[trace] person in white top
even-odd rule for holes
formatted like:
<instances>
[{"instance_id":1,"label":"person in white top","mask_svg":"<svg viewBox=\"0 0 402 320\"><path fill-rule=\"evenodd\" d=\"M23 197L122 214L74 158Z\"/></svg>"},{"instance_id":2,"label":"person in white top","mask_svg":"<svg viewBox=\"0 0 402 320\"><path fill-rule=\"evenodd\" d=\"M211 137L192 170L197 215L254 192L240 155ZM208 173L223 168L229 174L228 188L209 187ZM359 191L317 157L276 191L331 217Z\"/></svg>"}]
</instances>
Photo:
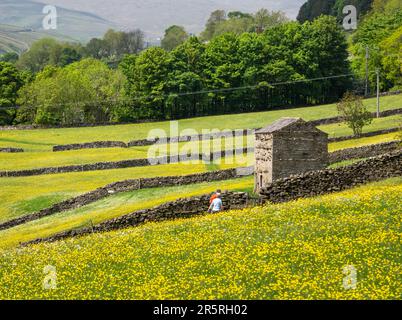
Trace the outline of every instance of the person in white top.
<instances>
[{"instance_id":1,"label":"person in white top","mask_svg":"<svg viewBox=\"0 0 402 320\"><path fill-rule=\"evenodd\" d=\"M223 204L221 199L221 195L219 193L215 199L214 199L210 205L208 212L215 213L219 212L223 210Z\"/></svg>"}]
</instances>

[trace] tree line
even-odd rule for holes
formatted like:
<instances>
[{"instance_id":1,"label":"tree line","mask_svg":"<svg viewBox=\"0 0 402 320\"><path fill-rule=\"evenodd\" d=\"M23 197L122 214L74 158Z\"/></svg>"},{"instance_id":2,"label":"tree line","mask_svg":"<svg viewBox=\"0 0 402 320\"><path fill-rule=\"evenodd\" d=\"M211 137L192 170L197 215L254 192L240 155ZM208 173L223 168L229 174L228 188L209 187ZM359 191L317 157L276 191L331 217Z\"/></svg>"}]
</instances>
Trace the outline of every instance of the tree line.
<instances>
[{"instance_id":1,"label":"tree line","mask_svg":"<svg viewBox=\"0 0 402 320\"><path fill-rule=\"evenodd\" d=\"M311 82L302 80L338 75L350 74L346 38L333 17L322 17L312 22L301 24L295 22L285 23L268 29L261 33L225 33L215 37L206 44L196 37L191 37L185 42L170 52L160 48L151 48L136 56L127 56L120 65L120 69L127 78L125 90L133 105L131 117L138 118L169 119L206 115L266 110L273 107L324 103L338 99L350 86L348 79L333 79ZM295 83L272 86L277 83L290 82Z\"/></svg>"},{"instance_id":2,"label":"tree line","mask_svg":"<svg viewBox=\"0 0 402 320\"><path fill-rule=\"evenodd\" d=\"M173 26L167 29L160 47L144 48L143 33L139 30L128 32L108 31L102 39L93 39L85 46L59 42L49 39L43 39L33 44L30 50L19 57L10 54L0 57L0 124L32 123L46 125L71 125L83 123L124 122L140 120L161 120L230 113L260 111L275 108L312 104L321 104L337 101L353 86L351 72L363 79L364 62L361 49L368 45L371 49L370 71L380 65L383 75L381 84L383 90L401 88L401 50L401 10L396 10L391 1L375 0L375 7L365 18L348 42L344 31L339 24L336 17L324 16L303 23L288 21L281 13L261 10L254 14L213 12L203 33L198 37L188 34L181 26Z\"/></svg>"},{"instance_id":3,"label":"tree line","mask_svg":"<svg viewBox=\"0 0 402 320\"><path fill-rule=\"evenodd\" d=\"M344 17L343 8L347 5L353 5L357 10L358 16L361 17L368 13L371 9L373 4L373 0L309 0L303 4L298 13L297 20L302 23L306 21L312 21L316 18L322 15L329 15L333 16L337 18L338 22L342 21Z\"/></svg>"}]
</instances>

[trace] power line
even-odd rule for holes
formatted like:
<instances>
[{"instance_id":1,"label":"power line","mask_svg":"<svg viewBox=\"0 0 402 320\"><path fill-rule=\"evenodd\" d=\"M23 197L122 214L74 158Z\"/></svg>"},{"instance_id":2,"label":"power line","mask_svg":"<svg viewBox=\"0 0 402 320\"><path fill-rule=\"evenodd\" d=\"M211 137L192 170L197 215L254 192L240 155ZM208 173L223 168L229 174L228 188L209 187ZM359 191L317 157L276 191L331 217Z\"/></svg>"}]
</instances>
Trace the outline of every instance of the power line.
<instances>
[{"instance_id":1,"label":"power line","mask_svg":"<svg viewBox=\"0 0 402 320\"><path fill-rule=\"evenodd\" d=\"M256 85L217 89L205 90L189 92L181 93L173 93L157 95L137 96L127 98L111 99L107 99L96 101L91 100L85 101L80 101L68 103L48 105L48 107L60 107L71 106L76 107L89 105L93 104L114 103L122 103L126 102L129 103L137 100L144 99L154 99L158 98L166 99L170 97L179 97L204 94L226 92L231 92L236 91L267 88L269 87L274 88L278 86L285 85L301 83L305 83L317 81L333 79L351 77L356 75L352 73L347 74L329 76L307 79L302 79L296 80L271 83L260 84ZM1 109L10 109L15 108L17 109L21 107L16 106L14 107L0 108ZM375 71L370 73L375 73Z\"/></svg>"}]
</instances>

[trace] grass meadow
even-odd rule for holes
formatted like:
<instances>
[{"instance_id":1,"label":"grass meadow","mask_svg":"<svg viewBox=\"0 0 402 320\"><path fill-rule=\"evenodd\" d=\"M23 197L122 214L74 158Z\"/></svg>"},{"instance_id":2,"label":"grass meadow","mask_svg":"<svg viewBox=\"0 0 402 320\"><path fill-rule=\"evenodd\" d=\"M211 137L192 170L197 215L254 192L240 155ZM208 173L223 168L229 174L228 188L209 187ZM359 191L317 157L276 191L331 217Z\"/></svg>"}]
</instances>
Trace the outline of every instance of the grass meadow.
<instances>
[{"instance_id":1,"label":"grass meadow","mask_svg":"<svg viewBox=\"0 0 402 320\"><path fill-rule=\"evenodd\" d=\"M244 166L244 159L238 162L233 161L233 164L223 164L212 166L199 161L198 164L189 164L183 163L131 168L96 171L66 173L58 174L23 177L0 178L0 200L3 204L0 207L0 222L4 222L11 219L46 208L57 202L85 193L114 182L131 179L157 177L160 176L176 176L187 175L221 169L226 169ZM253 155L249 155L246 159L252 160Z\"/></svg>"},{"instance_id":2,"label":"grass meadow","mask_svg":"<svg viewBox=\"0 0 402 320\"><path fill-rule=\"evenodd\" d=\"M207 194L217 189L253 192L253 176L232 180L139 190L115 194L94 203L23 224L0 232L0 299L294 299L394 299L402 296L398 278L400 271L400 242L402 177L363 186L345 192L279 204L159 223L147 223L139 227L20 248L20 243L97 223L181 198ZM0 178L0 223L35 212L67 199L121 180L165 176L177 176L254 165L253 153L207 164L203 161L143 167L22 177ZM147 158L151 147L93 149L59 152L51 152L53 145L104 140L128 141L147 137L149 130L156 128L168 129L169 122L82 128L19 130L0 131L0 147L22 147L27 152L11 154L0 153L0 171ZM180 130L191 128L199 131L206 128L231 129L255 128L267 125L281 117L300 116L307 120L336 116L336 105L328 105L241 115L209 117L179 121ZM329 151L399 140L401 133L391 133L329 144ZM215 151L219 143L223 150L237 147L235 141L203 141L199 146L194 143L179 143L179 150L202 152ZM401 121L399 115L374 120L363 132L397 127ZM49 265L57 268L57 289L43 290L44 268ZM341 285L346 275L341 272L346 265L357 269L357 288L348 291ZM333 137L350 135L352 131L343 124L332 124L318 127ZM402 108L401 96L382 97L382 109ZM253 135L236 140L254 146ZM367 99L366 103L371 111L375 111L375 99ZM337 167L360 161L355 159L332 165Z\"/></svg>"},{"instance_id":3,"label":"grass meadow","mask_svg":"<svg viewBox=\"0 0 402 320\"><path fill-rule=\"evenodd\" d=\"M36 151L50 151L54 145L63 144L79 143L106 140L114 140L127 142L133 140L143 139L147 138L150 131L156 128L165 130L168 136L174 136L179 134L170 133L170 122L161 122L134 124L78 128L47 129L33 130L18 130L0 131L0 147L19 147L31 152ZM261 127L265 126L282 117L301 117L306 120L314 120L324 118L337 116L336 104L329 105L306 107L283 110L274 110L264 112L206 117L181 120L179 122L179 132L186 129L193 129L202 134L202 129L248 129ZM389 110L402 108L402 96L400 95L381 97L381 106L382 110ZM328 133L336 135L347 135L351 134L351 130L346 127L335 132L333 127L329 127ZM365 104L371 112L376 112L376 99L372 98L365 100ZM367 130L373 130L380 125L387 127L395 125L392 120L386 123L382 123L383 120L378 122L378 124L371 127L367 127Z\"/></svg>"},{"instance_id":4,"label":"grass meadow","mask_svg":"<svg viewBox=\"0 0 402 320\"><path fill-rule=\"evenodd\" d=\"M252 177L245 178L215 182L210 182L190 185L138 190L116 194L109 197L83 207L59 213L9 229L0 231L0 248L15 246L22 242L33 240L40 237L46 237L59 232L88 226L92 223L95 224L143 209L151 208L179 198L183 198L211 193L217 189L236 191L244 191L253 192L254 182Z\"/></svg>"},{"instance_id":5,"label":"grass meadow","mask_svg":"<svg viewBox=\"0 0 402 320\"><path fill-rule=\"evenodd\" d=\"M357 299L400 299L402 293L400 285L400 241L402 202L402 178L397 178L364 186L344 192L286 203L222 213L215 215L157 223L149 223L138 227L21 248L0 250L0 299L7 299ZM56 287L52 290L44 290L45 268L50 265L56 269ZM349 277L344 268L356 270L356 287L352 289L343 286Z\"/></svg>"},{"instance_id":6,"label":"grass meadow","mask_svg":"<svg viewBox=\"0 0 402 320\"><path fill-rule=\"evenodd\" d=\"M155 152L151 153L159 157L159 151L170 153L169 145L159 145L157 151L155 146L151 146L124 148L89 149L65 151L61 152L41 151L18 153L6 153L0 154L0 171L6 171L30 169L45 167L52 167L94 163L99 162L106 162L126 160L131 159L148 158L148 152L151 147ZM188 142L178 143L178 150L185 154L190 148L192 152L203 153L208 153L209 150L220 150L240 148L247 146L254 147L254 136L248 136L246 137L238 137L212 141ZM330 144L329 151L360 146L365 145L398 140L398 133L390 133L392 134L381 135L373 137L349 140L350 141ZM385 118L374 119L373 123L365 128L364 132L368 132L397 127L401 116L393 116ZM319 127L322 130L329 133L333 137L338 137L352 134L345 124L333 124Z\"/></svg>"}]
</instances>

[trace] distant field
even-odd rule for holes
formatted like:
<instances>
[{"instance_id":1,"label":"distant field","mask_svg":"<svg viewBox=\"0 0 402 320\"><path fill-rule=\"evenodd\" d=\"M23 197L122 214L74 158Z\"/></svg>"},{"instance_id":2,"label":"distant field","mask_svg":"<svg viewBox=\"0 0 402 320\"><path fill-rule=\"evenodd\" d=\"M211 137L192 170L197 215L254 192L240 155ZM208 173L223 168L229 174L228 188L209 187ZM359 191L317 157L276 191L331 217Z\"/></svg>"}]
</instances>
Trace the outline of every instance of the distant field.
<instances>
[{"instance_id":1,"label":"distant field","mask_svg":"<svg viewBox=\"0 0 402 320\"><path fill-rule=\"evenodd\" d=\"M49 33L44 30L42 32L25 30L21 27L2 24L0 24L0 54L4 52L15 52L20 54L29 49L30 46L33 42L45 37L50 37L60 41L68 42L75 41L70 38L54 32ZM0 6L1 9L1 3ZM1 12L0 15L1 18Z\"/></svg>"},{"instance_id":2,"label":"distant field","mask_svg":"<svg viewBox=\"0 0 402 320\"><path fill-rule=\"evenodd\" d=\"M20 147L30 151L47 151L51 150L53 145L89 142L103 140L114 140L127 142L133 140L143 139L148 137L149 132L153 129L163 129L170 137L169 122L157 122L155 123L150 123L108 126L84 128L74 128L52 129L30 130L0 131L0 146L5 147L9 146L14 147ZM243 114L206 117L182 120L179 121L179 131L186 129L193 129L201 133L203 129L249 129L265 126L282 117L301 117L306 120L314 120L323 118L332 117L337 115L336 104L331 105L308 107L285 110L280 110ZM382 110L388 110L402 108L402 95L397 96L390 96L381 98L381 102ZM352 134L351 130L345 127L337 131L334 126L328 128L328 132L332 135L347 135ZM395 120L393 116L392 119L377 122L379 127L387 127L395 125ZM376 111L376 99L367 99L365 102L371 112ZM374 130L376 126L372 126L370 130Z\"/></svg>"},{"instance_id":3,"label":"distant field","mask_svg":"<svg viewBox=\"0 0 402 320\"><path fill-rule=\"evenodd\" d=\"M24 242L35 239L39 237L46 237L59 232L89 225L90 221L95 224L143 209L149 208L182 198L211 193L217 189L236 191L253 191L254 183L253 177L246 177L246 178L215 182L211 182L191 185L139 190L117 194L81 208L60 213L7 230L0 231L0 248L5 247L18 245L19 242ZM205 212L208 209L206 204Z\"/></svg>"},{"instance_id":4,"label":"distant field","mask_svg":"<svg viewBox=\"0 0 402 320\"><path fill-rule=\"evenodd\" d=\"M0 171L9 170L17 170L30 169L44 167L49 167L73 165L101 162L117 161L142 158L148 158L148 151L150 147L117 148L93 149L74 150L61 152L41 151L18 153L0 153ZM369 138L355 139L330 145L330 152L342 148L347 148L376 143L386 142L398 139L398 133L394 133ZM365 128L364 132L374 131L398 126L399 122L400 116L393 116L379 119L374 119L373 123ZM319 128L328 133L337 137L351 134L350 129L343 124L337 124L333 125L326 125ZM249 135L247 139L242 137L238 138L232 140L233 144L230 149L236 148L236 143L240 141L239 149L247 146L254 147L254 137ZM207 140L200 143L194 144L199 153L206 152L210 149L204 147L210 144ZM225 150L225 138L214 142L218 144L222 144L222 150ZM179 151L185 145L190 147L190 143L179 143ZM4 146L8 144L0 140L0 145ZM244 145L240 144L244 141ZM14 146L16 144L9 144Z\"/></svg>"},{"instance_id":5,"label":"distant field","mask_svg":"<svg viewBox=\"0 0 402 320\"><path fill-rule=\"evenodd\" d=\"M2 0L0 3L0 51L12 51L20 53L28 49L33 42L39 39L46 37L54 38L60 41L77 42L86 42L95 37L101 37L108 29L118 27L115 24L93 14L79 11L71 10L57 6L57 30L47 30L43 29L42 22L45 16L42 11L47 2L41 3L33 1L19 0Z\"/></svg>"},{"instance_id":6,"label":"distant field","mask_svg":"<svg viewBox=\"0 0 402 320\"><path fill-rule=\"evenodd\" d=\"M185 163L133 168L98 171L68 173L36 176L28 177L0 178L0 201L2 204L0 207L0 223L22 215L38 211L60 201L85 193L114 182L130 179L165 176L175 176L186 175L210 171L212 167L199 161L198 164L185 164ZM226 164L212 166L214 170L246 166L247 164L237 157L237 162ZM254 155L250 155L248 158L242 159L248 161L252 161Z\"/></svg>"},{"instance_id":7,"label":"distant field","mask_svg":"<svg viewBox=\"0 0 402 320\"><path fill-rule=\"evenodd\" d=\"M129 179L163 176L185 175L213 170L254 165L254 153L244 157L229 158L232 162L209 165L199 162L195 164L177 164L110 170L86 172L76 172L28 177L6 178L0 178L0 200L2 204L0 208L0 223L19 216L38 211L58 202L98 188L113 182ZM81 159L90 159L89 155L100 161L108 161L107 156L114 157L119 157L135 150L127 149L101 149L97 150L86 150L55 153L44 152L30 153L28 157L23 154L4 154L0 157L3 168L15 169L65 164L69 161L85 162ZM377 143L392 141L398 139L398 133L392 133L373 137L356 139L330 144L328 148L332 151ZM41 155L55 156L51 161L41 162ZM351 160L334 166L345 165L355 162Z\"/></svg>"},{"instance_id":8,"label":"distant field","mask_svg":"<svg viewBox=\"0 0 402 320\"><path fill-rule=\"evenodd\" d=\"M374 119L371 124L363 128L363 133L371 132L386 129L395 128L401 125L402 117L401 115L396 115L394 116L386 117L384 118ZM329 137L338 137L345 136L353 134L352 130L347 127L343 122L339 124L333 124L317 127L329 134Z\"/></svg>"},{"instance_id":9,"label":"distant field","mask_svg":"<svg viewBox=\"0 0 402 320\"><path fill-rule=\"evenodd\" d=\"M9 249L0 251L0 299L282 299L399 299L401 295L400 281L400 213L402 209L402 182L401 177L383 182L364 186L345 192L283 204L223 213L188 219L149 224L133 228L47 244L42 244L20 249ZM57 290L42 290L43 270L46 265L55 266L57 273ZM357 273L356 290L346 290L343 286L345 265L353 267Z\"/></svg>"},{"instance_id":10,"label":"distant field","mask_svg":"<svg viewBox=\"0 0 402 320\"><path fill-rule=\"evenodd\" d=\"M360 147L368 145L383 143L400 140L402 139L402 135L401 137L402 132L397 132L393 133L385 134L371 137L367 137L363 138L348 140L340 142L330 143L329 146L329 152L331 152L343 149Z\"/></svg>"}]
</instances>

